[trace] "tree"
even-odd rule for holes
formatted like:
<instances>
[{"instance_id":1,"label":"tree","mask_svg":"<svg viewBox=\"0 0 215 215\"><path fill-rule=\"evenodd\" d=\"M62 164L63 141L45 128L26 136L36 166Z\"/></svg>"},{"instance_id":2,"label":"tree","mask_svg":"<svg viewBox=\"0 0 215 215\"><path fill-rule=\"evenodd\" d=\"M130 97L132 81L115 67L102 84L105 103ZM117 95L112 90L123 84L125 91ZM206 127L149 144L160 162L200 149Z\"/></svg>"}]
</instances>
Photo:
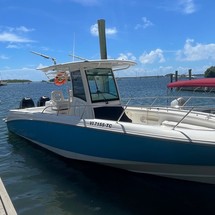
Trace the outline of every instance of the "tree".
<instances>
[{"instance_id":1,"label":"tree","mask_svg":"<svg viewBox=\"0 0 215 215\"><path fill-rule=\"evenodd\" d=\"M215 76L215 66L212 66L206 70L204 74L205 78L214 78Z\"/></svg>"}]
</instances>

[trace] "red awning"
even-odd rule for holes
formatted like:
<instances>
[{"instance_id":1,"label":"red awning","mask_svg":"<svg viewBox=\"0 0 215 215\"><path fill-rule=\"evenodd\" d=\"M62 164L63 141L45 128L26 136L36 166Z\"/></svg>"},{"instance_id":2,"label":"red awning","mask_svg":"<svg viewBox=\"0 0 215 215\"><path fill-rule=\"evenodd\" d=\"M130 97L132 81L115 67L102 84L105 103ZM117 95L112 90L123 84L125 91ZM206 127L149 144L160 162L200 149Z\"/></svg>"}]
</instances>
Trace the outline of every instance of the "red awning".
<instances>
[{"instance_id":1,"label":"red awning","mask_svg":"<svg viewBox=\"0 0 215 215\"><path fill-rule=\"evenodd\" d=\"M203 79L198 79L186 80L174 82L168 84L167 86L168 88L185 87L215 87L215 78L201 78Z\"/></svg>"}]
</instances>

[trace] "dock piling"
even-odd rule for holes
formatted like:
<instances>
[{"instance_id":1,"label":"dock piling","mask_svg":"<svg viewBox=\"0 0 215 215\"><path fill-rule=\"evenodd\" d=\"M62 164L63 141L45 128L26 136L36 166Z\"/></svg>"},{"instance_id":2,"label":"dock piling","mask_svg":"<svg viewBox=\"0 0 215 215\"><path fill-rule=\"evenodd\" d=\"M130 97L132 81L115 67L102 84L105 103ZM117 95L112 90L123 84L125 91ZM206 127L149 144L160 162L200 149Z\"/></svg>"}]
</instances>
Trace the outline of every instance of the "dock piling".
<instances>
[{"instance_id":1,"label":"dock piling","mask_svg":"<svg viewBox=\"0 0 215 215\"><path fill-rule=\"evenodd\" d=\"M100 47L100 51L101 59L107 59L107 53L106 42L105 27L105 21L104 19L100 19L99 21L98 19L98 25L99 37Z\"/></svg>"}]
</instances>

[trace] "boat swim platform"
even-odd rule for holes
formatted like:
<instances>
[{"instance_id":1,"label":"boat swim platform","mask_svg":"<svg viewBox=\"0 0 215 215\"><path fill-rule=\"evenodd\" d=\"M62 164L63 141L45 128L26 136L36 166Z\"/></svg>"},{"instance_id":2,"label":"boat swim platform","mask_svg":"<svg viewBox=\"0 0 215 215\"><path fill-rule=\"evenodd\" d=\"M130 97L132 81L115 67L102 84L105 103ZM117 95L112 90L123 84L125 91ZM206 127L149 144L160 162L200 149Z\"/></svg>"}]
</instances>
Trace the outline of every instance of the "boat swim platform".
<instances>
[{"instance_id":1,"label":"boat swim platform","mask_svg":"<svg viewBox=\"0 0 215 215\"><path fill-rule=\"evenodd\" d=\"M15 209L7 192L1 179L0 177L0 215L17 215L17 213Z\"/></svg>"}]
</instances>

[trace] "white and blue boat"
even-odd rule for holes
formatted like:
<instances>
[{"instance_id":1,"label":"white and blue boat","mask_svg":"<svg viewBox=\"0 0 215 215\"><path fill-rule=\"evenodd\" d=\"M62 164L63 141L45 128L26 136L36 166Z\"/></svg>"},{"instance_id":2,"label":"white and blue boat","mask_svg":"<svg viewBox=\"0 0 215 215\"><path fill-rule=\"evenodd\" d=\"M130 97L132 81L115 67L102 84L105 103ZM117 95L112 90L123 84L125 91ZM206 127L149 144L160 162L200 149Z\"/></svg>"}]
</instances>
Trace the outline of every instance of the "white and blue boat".
<instances>
[{"instance_id":1,"label":"white and blue boat","mask_svg":"<svg viewBox=\"0 0 215 215\"><path fill-rule=\"evenodd\" d=\"M144 173L172 178L215 184L215 115L198 110L186 107L186 102L179 100L174 100L171 106L136 106L122 103L118 90L117 83L114 75L115 71L124 70L135 65L135 62L123 60L119 60L101 59L101 60L74 62L54 65L40 69L48 75L54 75L56 84L61 85L67 79L69 80L68 84L71 88L66 96L62 91L55 91L51 92L51 100L45 99L36 107L32 105L31 99L24 99L20 108L10 110L6 120L7 126L9 131L53 152L67 158L91 162L140 173Z\"/></svg>"}]
</instances>

